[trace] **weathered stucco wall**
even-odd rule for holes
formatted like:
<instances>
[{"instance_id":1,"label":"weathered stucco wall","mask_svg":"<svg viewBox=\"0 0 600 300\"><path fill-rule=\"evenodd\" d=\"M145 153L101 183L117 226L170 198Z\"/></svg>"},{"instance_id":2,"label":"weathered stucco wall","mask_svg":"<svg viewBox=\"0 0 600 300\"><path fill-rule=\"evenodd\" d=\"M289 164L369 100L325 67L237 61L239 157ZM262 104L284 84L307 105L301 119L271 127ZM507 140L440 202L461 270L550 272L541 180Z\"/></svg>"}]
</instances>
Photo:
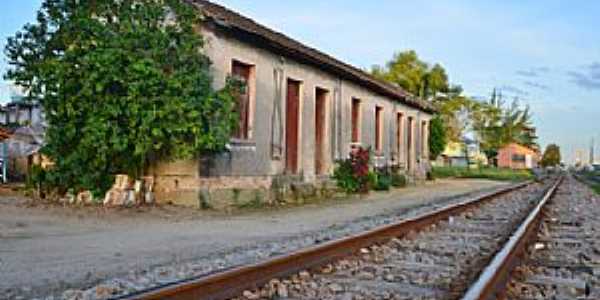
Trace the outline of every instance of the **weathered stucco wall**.
<instances>
[{"instance_id":1,"label":"weathered stucco wall","mask_svg":"<svg viewBox=\"0 0 600 300\"><path fill-rule=\"evenodd\" d=\"M184 162L164 163L150 170L156 177L156 187L159 200L180 197L181 191L187 191L192 199L197 199L198 191L228 188L269 188L272 182L271 178L285 174L285 159L286 81L292 79L301 82L300 110L299 173L293 177L296 181L311 182L317 178L315 167L315 122L316 88L328 91L326 110L327 121L324 148L324 163L328 174L332 173L335 160L347 157L351 147L351 105L353 97L361 100L361 144L375 148L375 106L383 107L383 150L376 163L381 165L390 163L394 154L406 166L406 148L408 133L408 117L414 118L414 144L412 157L415 168L411 173L422 177L428 164L427 151L421 151L420 128L423 121L429 122L431 115L375 93L354 83L340 78L332 74L241 41L207 25L202 30L205 41L205 53L212 61L211 71L215 88L222 88L231 72L233 60L254 66L255 82L255 106L249 110L253 113L251 128L252 136L246 141L232 140L229 151L213 157ZM396 113L402 113L404 117L402 151L396 155L397 136Z\"/></svg>"}]
</instances>

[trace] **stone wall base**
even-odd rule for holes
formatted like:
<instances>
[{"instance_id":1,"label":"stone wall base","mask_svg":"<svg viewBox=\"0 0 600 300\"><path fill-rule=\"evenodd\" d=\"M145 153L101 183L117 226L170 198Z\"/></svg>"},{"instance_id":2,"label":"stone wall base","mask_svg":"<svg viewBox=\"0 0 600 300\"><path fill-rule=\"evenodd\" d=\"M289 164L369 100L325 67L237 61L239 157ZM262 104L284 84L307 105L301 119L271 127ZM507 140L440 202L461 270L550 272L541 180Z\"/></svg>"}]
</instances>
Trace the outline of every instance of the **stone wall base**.
<instances>
[{"instance_id":1,"label":"stone wall base","mask_svg":"<svg viewBox=\"0 0 600 300\"><path fill-rule=\"evenodd\" d=\"M342 195L334 181L328 178L318 178L311 182L304 182L298 177L293 176L257 177L226 177L200 178L189 176L159 176L155 178L156 184L155 195L157 203L170 203L178 205L203 209L212 209L220 211L228 211L245 208L255 208L269 206L275 206L283 204L301 204L308 201L333 197Z\"/></svg>"}]
</instances>

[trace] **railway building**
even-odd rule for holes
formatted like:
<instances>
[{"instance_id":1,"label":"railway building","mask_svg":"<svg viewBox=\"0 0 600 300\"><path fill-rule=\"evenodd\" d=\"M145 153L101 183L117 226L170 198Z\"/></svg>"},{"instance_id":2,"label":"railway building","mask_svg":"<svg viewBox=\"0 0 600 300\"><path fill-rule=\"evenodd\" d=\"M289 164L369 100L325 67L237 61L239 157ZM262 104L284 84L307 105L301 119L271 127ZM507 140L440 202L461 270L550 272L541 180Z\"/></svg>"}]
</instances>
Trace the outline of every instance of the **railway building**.
<instances>
[{"instance_id":1,"label":"railway building","mask_svg":"<svg viewBox=\"0 0 600 300\"><path fill-rule=\"evenodd\" d=\"M198 30L203 37L205 54L212 60L211 70L215 88L223 88L229 75L245 81L247 88L238 98L239 125L230 142L226 152L191 160L157 164L149 171L155 181L155 193L158 201L174 201L180 204L219 206L228 204L233 197L237 201L273 201L291 195L302 198L316 196L327 187L336 160L346 158L354 146L370 147L374 152L374 164L379 166L394 165L403 170L412 179L424 178L429 165L428 136L429 122L435 109L430 104L414 97L400 88L378 80L361 70L286 36L222 6L203 0L189 1L203 16Z\"/></svg>"}]
</instances>

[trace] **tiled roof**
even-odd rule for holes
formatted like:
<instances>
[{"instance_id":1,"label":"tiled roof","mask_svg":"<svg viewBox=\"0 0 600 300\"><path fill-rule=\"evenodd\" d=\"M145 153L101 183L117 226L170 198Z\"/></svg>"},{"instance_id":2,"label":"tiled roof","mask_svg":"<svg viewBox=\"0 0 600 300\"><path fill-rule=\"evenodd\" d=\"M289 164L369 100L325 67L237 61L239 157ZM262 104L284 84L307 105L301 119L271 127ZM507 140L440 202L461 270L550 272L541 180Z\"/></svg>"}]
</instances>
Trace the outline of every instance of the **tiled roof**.
<instances>
[{"instance_id":1,"label":"tiled roof","mask_svg":"<svg viewBox=\"0 0 600 300\"><path fill-rule=\"evenodd\" d=\"M241 36L259 46L267 47L283 54L313 65L372 90L377 93L394 99L409 106L431 113L436 110L432 104L416 97L396 86L378 79L364 71L341 61L318 50L305 45L283 34L270 29L252 20L222 6L205 0L187 0L198 7L206 19L234 34Z\"/></svg>"}]
</instances>

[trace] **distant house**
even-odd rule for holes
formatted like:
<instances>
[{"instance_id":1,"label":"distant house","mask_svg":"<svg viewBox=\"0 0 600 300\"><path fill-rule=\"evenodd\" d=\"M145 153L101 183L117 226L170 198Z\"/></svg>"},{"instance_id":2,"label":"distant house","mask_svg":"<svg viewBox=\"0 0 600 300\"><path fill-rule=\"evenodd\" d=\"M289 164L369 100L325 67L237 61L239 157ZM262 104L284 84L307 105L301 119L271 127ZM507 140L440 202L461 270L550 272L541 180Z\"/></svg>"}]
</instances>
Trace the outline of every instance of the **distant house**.
<instances>
[{"instance_id":1,"label":"distant house","mask_svg":"<svg viewBox=\"0 0 600 300\"><path fill-rule=\"evenodd\" d=\"M2 163L7 165L7 179L10 181L19 181L24 180L32 165L43 160L38 152L43 144L46 125L43 112L40 104L23 102L21 99L12 99L14 100L0 108L0 124L6 131L10 133L10 137L2 141Z\"/></svg>"},{"instance_id":2,"label":"distant house","mask_svg":"<svg viewBox=\"0 0 600 300\"><path fill-rule=\"evenodd\" d=\"M468 164L468 160L466 148L466 144L461 142L449 142L446 146L444 152L437 158L436 165L446 166L463 167L467 167L469 163Z\"/></svg>"},{"instance_id":3,"label":"distant house","mask_svg":"<svg viewBox=\"0 0 600 300\"><path fill-rule=\"evenodd\" d=\"M540 159L540 155L538 151L534 149L520 145L516 143L512 143L507 145L499 150L497 158L498 167L504 168L517 169L517 170L524 169L532 169L537 167Z\"/></svg>"},{"instance_id":4,"label":"distant house","mask_svg":"<svg viewBox=\"0 0 600 300\"><path fill-rule=\"evenodd\" d=\"M435 163L439 166L466 167L473 165L487 165L487 157L481 152L479 142L473 139L467 138L460 142L449 142L446 147L445 151L440 155Z\"/></svg>"}]
</instances>

